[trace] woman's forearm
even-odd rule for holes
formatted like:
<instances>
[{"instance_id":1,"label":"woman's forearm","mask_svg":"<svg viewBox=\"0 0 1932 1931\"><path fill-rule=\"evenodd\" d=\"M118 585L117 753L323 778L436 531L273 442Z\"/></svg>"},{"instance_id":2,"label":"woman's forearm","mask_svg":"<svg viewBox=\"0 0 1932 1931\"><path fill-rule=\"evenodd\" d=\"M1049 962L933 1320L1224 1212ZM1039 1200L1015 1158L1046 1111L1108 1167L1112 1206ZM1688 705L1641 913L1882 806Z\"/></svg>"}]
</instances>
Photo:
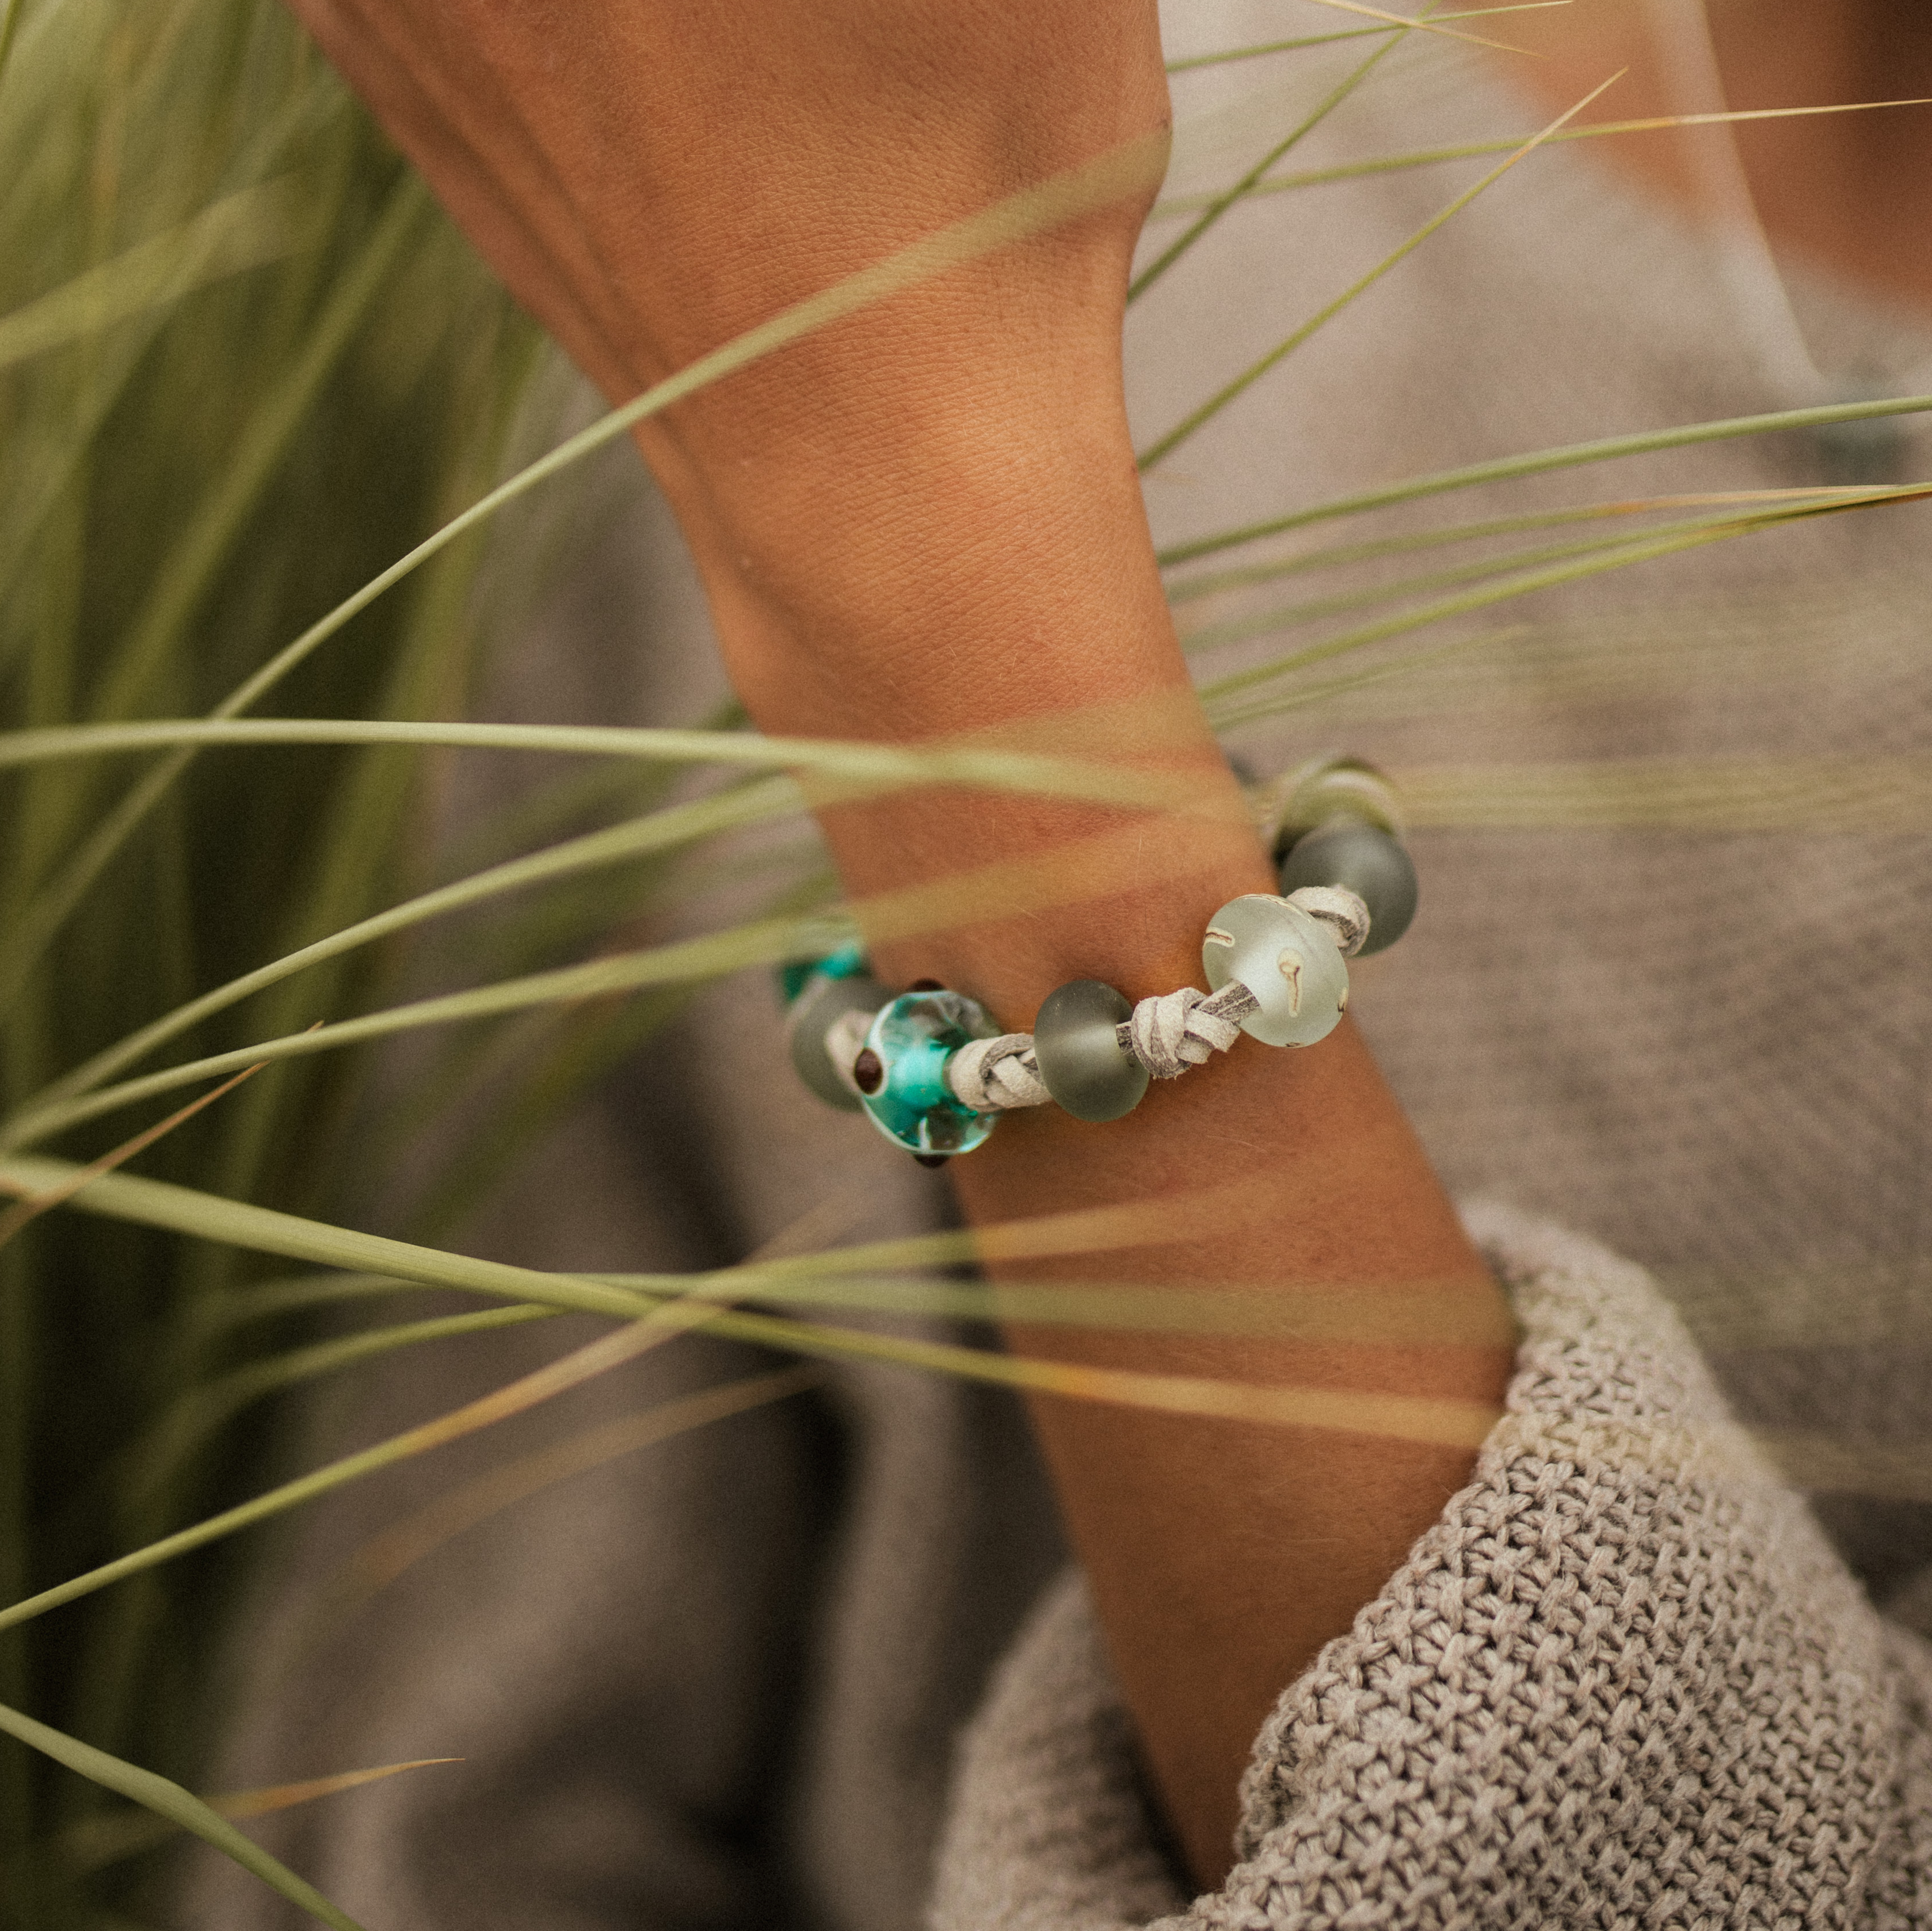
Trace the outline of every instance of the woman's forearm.
<instances>
[{"instance_id":1,"label":"woman's forearm","mask_svg":"<svg viewBox=\"0 0 1932 1931\"><path fill-rule=\"evenodd\" d=\"M1122 295L1150 181L1117 204L949 272L745 370L645 427L638 439L692 540L734 679L760 726L773 733L914 742L962 736L1100 758L1144 772L1154 809L940 790L824 802L820 820L887 981L939 979L1019 1030L1057 984L1096 977L1133 998L1198 982L1203 927L1226 899L1272 883L1237 790L1192 694L1161 595L1127 437L1119 367ZM880 0L583 0L563 10L520 0L296 0L302 13L494 264L614 400L916 236L1161 127L1167 104L1152 0L981 0L972 7ZM1105 1126L1046 1108L1012 1117L955 1172L966 1213L980 1225L1069 1210L1155 1207L1160 1237L1053 1261L1052 1273L1156 1286L1176 1301L1204 1282L1316 1299L1358 1285L1365 1327L1322 1342L1132 1332L1022 1334L1026 1348L1134 1369L1480 1405L1498 1396L1508 1357L1500 1306L1406 1124L1351 1028L1310 1049L1276 1051L1248 1041ZM1239 1777L1258 1723L1283 1686L1374 1592L1469 1467L1472 1450L1378 1418L1382 1433L1235 1425L1136 1408L1040 1401L1041 1435L1153 1771L1198 1876L1224 1868ZM1417 1288L1462 1338L1423 1345L1376 1315Z\"/></svg>"},{"instance_id":2,"label":"woman's forearm","mask_svg":"<svg viewBox=\"0 0 1932 1931\"><path fill-rule=\"evenodd\" d=\"M801 640L714 558L714 600L751 704L766 730L910 740L976 730L1026 748L1112 757L1188 783L1154 811L1112 810L983 793L906 793L825 812L826 831L860 911L886 916L874 961L888 984L931 977L982 1000L1003 1028L1026 1029L1045 994L1068 979L1101 978L1133 998L1200 981L1199 937L1219 904L1273 883L1238 790L1189 691L1154 565L1118 397L1063 388L1044 419L1008 416L915 441L896 470L876 462L797 496L825 509L788 523L784 568L812 582L814 616L836 607L844 636ZM1036 1272L1190 1292L1202 1284L1257 1288L1318 1308L1340 1287L1368 1287L1412 1309L1418 1285L1441 1298L1429 1345L1378 1322L1374 1293L1358 1301L1366 1340L1300 1343L1173 1333L1036 1331L1015 1337L1026 1351L1126 1369L1484 1404L1498 1399L1507 1365L1507 1316L1358 1037L1346 1026L1315 1048L1274 1051L1246 1040L1109 1125L1084 1124L1051 1107L1009 1116L987 1145L952 1167L966 1214L980 1225L1060 1212L1164 1204L1154 1240L1142 1213L1118 1246L1048 1263ZM1241 1424L1045 1398L1034 1410L1069 1523L1156 1780L1198 1879L1210 1883L1226 1869L1240 1774L1258 1726L1280 1691L1378 1589L1471 1468L1472 1449L1382 1435ZM1018 879L1013 911L988 909Z\"/></svg>"}]
</instances>

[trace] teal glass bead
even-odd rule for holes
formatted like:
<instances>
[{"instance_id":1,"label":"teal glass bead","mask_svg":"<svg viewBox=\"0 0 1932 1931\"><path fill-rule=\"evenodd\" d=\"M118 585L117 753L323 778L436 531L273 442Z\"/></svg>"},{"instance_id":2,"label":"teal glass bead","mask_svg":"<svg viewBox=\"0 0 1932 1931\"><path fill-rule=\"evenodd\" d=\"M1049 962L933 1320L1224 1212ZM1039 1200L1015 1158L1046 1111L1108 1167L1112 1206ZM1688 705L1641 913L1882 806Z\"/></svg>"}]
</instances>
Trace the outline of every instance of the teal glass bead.
<instances>
[{"instance_id":1,"label":"teal glass bead","mask_svg":"<svg viewBox=\"0 0 1932 1931\"><path fill-rule=\"evenodd\" d=\"M1278 1046L1312 1045L1334 1030L1346 1006L1348 982L1346 963L1328 926L1284 898L1252 893L1227 903L1214 916L1202 946L1203 966L1210 989L1215 991L1237 980L1253 994L1259 1009L1240 1022L1243 1030L1265 1044Z\"/></svg>"},{"instance_id":2,"label":"teal glass bead","mask_svg":"<svg viewBox=\"0 0 1932 1931\"><path fill-rule=\"evenodd\" d=\"M1042 1079L1054 1101L1066 1111L1083 1120L1102 1123L1122 1117L1139 1103L1149 1085L1149 1072L1120 1045L1116 1028L1130 1018L1132 1006L1120 991L1102 982L1080 979L1058 987L1042 1004L1033 1027L1035 1057Z\"/></svg>"},{"instance_id":3,"label":"teal glass bead","mask_svg":"<svg viewBox=\"0 0 1932 1931\"><path fill-rule=\"evenodd\" d=\"M861 970L854 974L809 975L787 1018L787 1042L793 1066L801 1081L818 1099L842 1111L860 1111L862 1100L840 1077L827 1052L828 1033L836 1021L848 1013L874 1014L888 1002L890 994Z\"/></svg>"},{"instance_id":4,"label":"teal glass bead","mask_svg":"<svg viewBox=\"0 0 1932 1931\"><path fill-rule=\"evenodd\" d=\"M788 1006L796 1001L814 977L838 979L866 976L868 972L868 964L862 946L856 940L825 956L814 959L788 961L778 968L778 976L782 1000Z\"/></svg>"},{"instance_id":5,"label":"teal glass bead","mask_svg":"<svg viewBox=\"0 0 1932 1931\"><path fill-rule=\"evenodd\" d=\"M1416 913L1420 889L1414 865L1402 842L1388 830L1358 819L1337 817L1297 840L1280 860L1278 874L1283 896L1306 886L1339 886L1357 894L1367 907L1371 918L1368 934L1358 955L1364 956L1385 949L1403 934Z\"/></svg>"},{"instance_id":6,"label":"teal glass bead","mask_svg":"<svg viewBox=\"0 0 1932 1931\"><path fill-rule=\"evenodd\" d=\"M890 1000L876 1015L867 1036L866 1048L877 1060L876 1082L862 1102L874 1123L886 1138L916 1155L929 1158L967 1153L983 1143L995 1125L998 1115L976 1114L964 1106L950 1092L945 1079L946 1064L953 1053L973 1039L998 1037L1000 1030L977 1002L954 991L942 989L910 992Z\"/></svg>"}]
</instances>

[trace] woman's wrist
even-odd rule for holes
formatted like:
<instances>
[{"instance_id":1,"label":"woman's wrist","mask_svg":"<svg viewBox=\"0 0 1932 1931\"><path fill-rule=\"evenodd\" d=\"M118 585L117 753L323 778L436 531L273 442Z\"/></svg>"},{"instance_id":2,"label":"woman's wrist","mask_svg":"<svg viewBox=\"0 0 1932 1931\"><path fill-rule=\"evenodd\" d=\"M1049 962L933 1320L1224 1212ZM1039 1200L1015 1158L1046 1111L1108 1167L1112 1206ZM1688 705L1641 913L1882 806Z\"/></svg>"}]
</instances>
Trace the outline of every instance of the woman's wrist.
<instances>
[{"instance_id":1,"label":"woman's wrist","mask_svg":"<svg viewBox=\"0 0 1932 1931\"><path fill-rule=\"evenodd\" d=\"M694 532L728 667L757 724L770 733L908 742L955 741L1099 763L1146 781L1136 802L1115 806L950 787L820 805L820 817L881 968L901 980L930 976L970 988L1008 1021L1024 1024L1040 997L1071 976L1102 976L1131 991L1160 990L1197 951L1202 924L1230 895L1268 886L1264 853L1189 683L1152 555L1116 380L1004 409L992 406L1012 385L960 384L914 438L875 433L858 453L786 486L780 501L733 504L734 529L709 505Z\"/></svg>"},{"instance_id":2,"label":"woman's wrist","mask_svg":"<svg viewBox=\"0 0 1932 1931\"><path fill-rule=\"evenodd\" d=\"M981 349L956 363L904 347L898 325L854 341L744 372L641 432L638 440L677 508L712 601L729 667L747 700L772 728L806 729L827 700L818 683L845 687L831 705L862 726L869 701L887 726L910 701L909 735L973 727L1016 667L1006 651L1017 625L1033 625L1028 679L1051 679L1057 661L1089 673L1100 637L1118 641L1124 613L1166 628L1121 399L1118 343L1072 329L1048 357ZM944 706L945 651L964 651L976 696L957 712ZM1168 636L1160 640L1165 676L1180 675ZM969 324L955 311L945 334L956 343ZM1012 696L1023 714L1037 707L1026 692Z\"/></svg>"}]
</instances>

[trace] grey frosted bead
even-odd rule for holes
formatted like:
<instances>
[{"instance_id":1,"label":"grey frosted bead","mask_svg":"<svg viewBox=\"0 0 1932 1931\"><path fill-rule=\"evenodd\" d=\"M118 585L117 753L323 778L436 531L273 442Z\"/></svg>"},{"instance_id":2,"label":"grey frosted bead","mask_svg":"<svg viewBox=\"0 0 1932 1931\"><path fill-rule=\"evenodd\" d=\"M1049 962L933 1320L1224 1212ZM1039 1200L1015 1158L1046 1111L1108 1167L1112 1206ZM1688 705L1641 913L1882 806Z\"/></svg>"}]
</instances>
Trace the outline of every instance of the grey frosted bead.
<instances>
[{"instance_id":1,"label":"grey frosted bead","mask_svg":"<svg viewBox=\"0 0 1932 1931\"><path fill-rule=\"evenodd\" d=\"M1905 420L1896 416L1880 416L1816 425L1810 433L1822 460L1826 481L1844 485L1873 485L1897 483L1904 478L1910 453L1910 434ZM1828 400L1834 403L1875 402L1887 399L1895 393L1894 385L1855 374L1832 383Z\"/></svg>"},{"instance_id":2,"label":"grey frosted bead","mask_svg":"<svg viewBox=\"0 0 1932 1931\"><path fill-rule=\"evenodd\" d=\"M842 978L816 977L808 980L790 1009L788 1021L788 1043L794 1067L806 1086L821 1100L838 1109L856 1112L862 1108L862 1101L840 1078L827 1053L825 1042L831 1026L846 1012L874 1013L889 1003L892 996L874 980L862 974Z\"/></svg>"},{"instance_id":3,"label":"grey frosted bead","mask_svg":"<svg viewBox=\"0 0 1932 1931\"><path fill-rule=\"evenodd\" d=\"M1407 930L1417 908L1420 889L1414 865L1402 843L1386 830L1354 818L1336 818L1296 841L1280 862L1279 874L1282 895L1306 886L1340 886L1357 894L1368 907L1371 925L1358 955L1372 954L1394 943Z\"/></svg>"},{"instance_id":4,"label":"grey frosted bead","mask_svg":"<svg viewBox=\"0 0 1932 1931\"><path fill-rule=\"evenodd\" d=\"M1120 1117L1138 1104L1149 1084L1149 1074L1120 1046L1115 1028L1131 1017L1132 1005L1119 991L1101 982L1080 979L1059 986L1042 1002L1034 1026L1034 1053L1041 1078L1053 1099L1064 1110L1082 1120L1100 1123Z\"/></svg>"},{"instance_id":5,"label":"grey frosted bead","mask_svg":"<svg viewBox=\"0 0 1932 1931\"><path fill-rule=\"evenodd\" d=\"M1347 1004L1348 981L1346 966L1331 932L1323 922L1281 898L1252 893L1230 901L1215 913L1202 944L1203 967L1213 991L1238 980L1255 997L1259 1009L1240 1021L1242 1030L1270 1046L1313 1045L1334 1030Z\"/></svg>"}]
</instances>

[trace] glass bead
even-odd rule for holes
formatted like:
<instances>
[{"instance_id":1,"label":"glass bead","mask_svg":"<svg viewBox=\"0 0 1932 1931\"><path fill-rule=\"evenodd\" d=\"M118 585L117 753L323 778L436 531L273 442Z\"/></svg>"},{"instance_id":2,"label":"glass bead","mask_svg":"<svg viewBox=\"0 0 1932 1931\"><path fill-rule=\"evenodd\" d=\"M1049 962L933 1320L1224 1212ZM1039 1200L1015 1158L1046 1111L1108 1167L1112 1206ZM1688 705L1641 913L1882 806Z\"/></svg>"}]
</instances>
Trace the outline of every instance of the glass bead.
<instances>
[{"instance_id":1,"label":"glass bead","mask_svg":"<svg viewBox=\"0 0 1932 1931\"><path fill-rule=\"evenodd\" d=\"M1241 1022L1242 1030L1264 1043L1276 1046L1312 1045L1335 1027L1346 1004L1348 982L1346 965L1330 931L1320 921L1281 898L1251 893L1228 902L1214 915L1204 941L1202 959L1210 988L1215 991L1237 980L1256 997L1259 1009Z\"/></svg>"},{"instance_id":2,"label":"glass bead","mask_svg":"<svg viewBox=\"0 0 1932 1931\"><path fill-rule=\"evenodd\" d=\"M868 976L868 963L862 946L855 940L824 956L813 959L788 961L778 968L778 975L781 997L788 1007L794 1003L814 978L849 978Z\"/></svg>"},{"instance_id":3,"label":"glass bead","mask_svg":"<svg viewBox=\"0 0 1932 1931\"><path fill-rule=\"evenodd\" d=\"M1337 817L1298 840L1280 860L1279 874L1282 895L1307 886L1339 886L1357 894L1368 907L1371 919L1368 934L1358 955L1364 956L1388 948L1403 934L1413 918L1418 903L1419 886L1414 865L1402 842L1384 829L1356 819Z\"/></svg>"},{"instance_id":4,"label":"glass bead","mask_svg":"<svg viewBox=\"0 0 1932 1931\"><path fill-rule=\"evenodd\" d=\"M866 1047L878 1057L884 1074L878 1089L862 1101L866 1112L884 1136L920 1156L948 1156L970 1151L986 1140L998 1116L977 1114L964 1107L950 1091L944 1075L950 1055L972 1039L997 1037L999 1031L979 1003L955 991L939 990L908 993L890 1000L876 1014L867 1036Z\"/></svg>"},{"instance_id":5,"label":"glass bead","mask_svg":"<svg viewBox=\"0 0 1932 1931\"><path fill-rule=\"evenodd\" d=\"M1298 839L1338 818L1362 821L1398 835L1402 829L1399 799L1391 781L1375 766L1351 757L1324 753L1298 767L1270 788L1277 800L1274 850L1276 861Z\"/></svg>"},{"instance_id":6,"label":"glass bead","mask_svg":"<svg viewBox=\"0 0 1932 1931\"><path fill-rule=\"evenodd\" d=\"M1820 457L1826 482L1842 485L1870 486L1894 484L1904 478L1910 454L1910 427L1907 418L1877 416L1816 425L1809 432ZM1826 400L1835 404L1888 400L1894 387L1864 375L1853 375L1832 382Z\"/></svg>"},{"instance_id":7,"label":"glass bead","mask_svg":"<svg viewBox=\"0 0 1932 1931\"><path fill-rule=\"evenodd\" d=\"M1149 1073L1120 1046L1115 1028L1131 1017L1132 1005L1118 991L1102 982L1080 979L1059 986L1042 1004L1034 1025L1034 1052L1041 1077L1054 1100L1066 1111L1085 1121L1102 1122L1119 1118L1137 1106L1149 1085Z\"/></svg>"},{"instance_id":8,"label":"glass bead","mask_svg":"<svg viewBox=\"0 0 1932 1931\"><path fill-rule=\"evenodd\" d=\"M826 1050L830 1027L848 1013L875 1014L890 997L885 988L861 971L854 975L808 976L788 1017L787 1039L792 1063L801 1081L820 1099L842 1111L859 1111L862 1102L839 1075Z\"/></svg>"}]
</instances>

